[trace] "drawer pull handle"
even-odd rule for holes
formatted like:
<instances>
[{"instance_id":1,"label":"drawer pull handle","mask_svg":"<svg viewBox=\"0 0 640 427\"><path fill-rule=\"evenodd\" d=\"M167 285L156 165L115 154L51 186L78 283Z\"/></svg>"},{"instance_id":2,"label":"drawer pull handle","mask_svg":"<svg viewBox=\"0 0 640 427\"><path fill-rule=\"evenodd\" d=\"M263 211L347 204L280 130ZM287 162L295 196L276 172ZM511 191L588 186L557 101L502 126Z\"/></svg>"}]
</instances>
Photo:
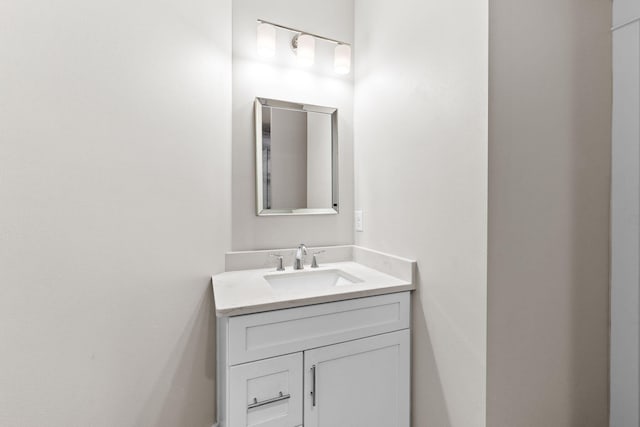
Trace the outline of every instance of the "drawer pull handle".
<instances>
[{"instance_id":1,"label":"drawer pull handle","mask_svg":"<svg viewBox=\"0 0 640 427\"><path fill-rule=\"evenodd\" d=\"M311 369L312 381L312 389L310 393L312 398L312 406L315 407L316 405L316 365L313 365Z\"/></svg>"},{"instance_id":2,"label":"drawer pull handle","mask_svg":"<svg viewBox=\"0 0 640 427\"><path fill-rule=\"evenodd\" d=\"M253 398L253 403L248 405L248 410L252 409L267 405L273 403L285 400L290 399L290 394L283 395L283 393L279 391L279 396L277 397L258 402L257 398Z\"/></svg>"}]
</instances>

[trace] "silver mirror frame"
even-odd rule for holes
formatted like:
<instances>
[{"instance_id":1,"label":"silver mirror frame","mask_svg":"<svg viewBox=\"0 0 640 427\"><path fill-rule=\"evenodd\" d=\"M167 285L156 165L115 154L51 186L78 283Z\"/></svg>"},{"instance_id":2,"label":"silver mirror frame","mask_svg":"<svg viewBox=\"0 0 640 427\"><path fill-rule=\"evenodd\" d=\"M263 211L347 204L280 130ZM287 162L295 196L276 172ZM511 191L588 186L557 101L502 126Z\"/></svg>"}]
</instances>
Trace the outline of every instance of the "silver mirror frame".
<instances>
[{"instance_id":1,"label":"silver mirror frame","mask_svg":"<svg viewBox=\"0 0 640 427\"><path fill-rule=\"evenodd\" d=\"M339 213L339 186L338 182L339 172L338 139L338 121L336 108L325 107L257 97L254 103L255 116L255 126L256 156L255 160L256 168L256 203L258 216L314 215L334 215ZM332 138L332 148L331 152L332 160L332 207L328 208L272 209L265 209L263 203L263 178L262 155L263 136L262 121L262 106L272 107L297 111L304 111L331 114Z\"/></svg>"}]
</instances>

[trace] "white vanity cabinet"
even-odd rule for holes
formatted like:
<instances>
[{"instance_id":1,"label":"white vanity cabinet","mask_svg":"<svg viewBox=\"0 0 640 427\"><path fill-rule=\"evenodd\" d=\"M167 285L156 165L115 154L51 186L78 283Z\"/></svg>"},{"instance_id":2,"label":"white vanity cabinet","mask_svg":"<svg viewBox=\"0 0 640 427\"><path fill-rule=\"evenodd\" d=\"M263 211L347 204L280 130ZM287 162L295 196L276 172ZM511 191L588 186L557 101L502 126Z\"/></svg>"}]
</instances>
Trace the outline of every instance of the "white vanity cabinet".
<instances>
[{"instance_id":1,"label":"white vanity cabinet","mask_svg":"<svg viewBox=\"0 0 640 427\"><path fill-rule=\"evenodd\" d=\"M218 411L219 427L367 427L377 425L393 427L409 427L410 407L410 292L396 293L218 319Z\"/></svg>"}]
</instances>

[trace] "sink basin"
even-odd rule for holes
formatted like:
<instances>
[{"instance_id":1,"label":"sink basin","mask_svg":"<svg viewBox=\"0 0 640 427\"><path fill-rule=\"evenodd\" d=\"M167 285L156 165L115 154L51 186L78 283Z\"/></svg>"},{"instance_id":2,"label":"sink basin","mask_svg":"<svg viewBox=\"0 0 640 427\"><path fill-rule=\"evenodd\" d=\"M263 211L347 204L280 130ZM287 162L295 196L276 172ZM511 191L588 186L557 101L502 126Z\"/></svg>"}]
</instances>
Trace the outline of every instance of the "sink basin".
<instances>
[{"instance_id":1,"label":"sink basin","mask_svg":"<svg viewBox=\"0 0 640 427\"><path fill-rule=\"evenodd\" d=\"M318 291L329 290L336 287L348 286L357 283L362 282L362 280L345 272L338 269L327 269L329 270L305 271L265 275L264 278L275 291L285 291L289 292L302 291Z\"/></svg>"}]
</instances>

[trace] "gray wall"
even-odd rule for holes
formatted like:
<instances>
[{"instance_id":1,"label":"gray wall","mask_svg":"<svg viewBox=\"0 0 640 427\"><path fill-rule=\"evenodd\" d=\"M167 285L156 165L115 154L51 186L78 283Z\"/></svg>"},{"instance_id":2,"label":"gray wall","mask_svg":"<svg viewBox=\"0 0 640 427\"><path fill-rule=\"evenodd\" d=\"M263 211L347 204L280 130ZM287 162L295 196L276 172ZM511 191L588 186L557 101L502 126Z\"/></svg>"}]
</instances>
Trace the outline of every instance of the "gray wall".
<instances>
[{"instance_id":1,"label":"gray wall","mask_svg":"<svg viewBox=\"0 0 640 427\"><path fill-rule=\"evenodd\" d=\"M210 427L214 420L215 340L210 275L224 269L224 252L230 248L230 209L231 1L113 1L105 2L70 0L8 0L0 3L0 281L0 426Z\"/></svg>"},{"instance_id":2,"label":"gray wall","mask_svg":"<svg viewBox=\"0 0 640 427\"><path fill-rule=\"evenodd\" d=\"M418 288L413 297L412 425L418 427L481 427L485 425L487 158L488 5L486 1L472 0L429 1L413 0L398 3L384 0L356 0L356 75L355 108L356 207L364 211L364 232L356 234L356 244L418 260Z\"/></svg>"},{"instance_id":3,"label":"gray wall","mask_svg":"<svg viewBox=\"0 0 640 427\"><path fill-rule=\"evenodd\" d=\"M487 425L495 427L554 426L601 427L608 425L608 328L611 75L610 2L591 0L490 0L489 186L488 291Z\"/></svg>"}]
</instances>

